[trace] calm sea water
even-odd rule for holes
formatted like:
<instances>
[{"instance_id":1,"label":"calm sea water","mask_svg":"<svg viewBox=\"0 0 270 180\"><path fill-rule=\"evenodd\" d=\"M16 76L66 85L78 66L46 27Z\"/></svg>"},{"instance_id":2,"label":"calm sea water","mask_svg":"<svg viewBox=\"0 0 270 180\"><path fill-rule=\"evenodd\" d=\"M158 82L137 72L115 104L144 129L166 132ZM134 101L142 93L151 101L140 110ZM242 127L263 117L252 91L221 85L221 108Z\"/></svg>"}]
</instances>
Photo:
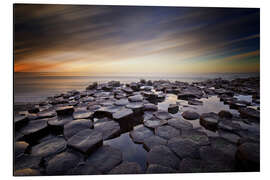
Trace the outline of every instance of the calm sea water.
<instances>
[{"instance_id":1,"label":"calm sea water","mask_svg":"<svg viewBox=\"0 0 270 180\"><path fill-rule=\"evenodd\" d=\"M139 75L125 76L116 76L114 75L110 76L106 75L102 76L78 75L79 74L69 75L65 75L54 73L53 75L50 73L14 73L14 103L31 102L38 102L43 100L47 97L60 93L75 89L78 90L83 90L92 82L101 82L99 83L107 82L113 80L117 80L123 83L136 82L143 78L149 80L164 80L189 82L193 82L222 77L221 78L225 79L230 80L237 78L249 77L254 76L259 76L258 73L230 73L222 74L224 73L210 74L185 74L166 76L162 75L148 76Z\"/></svg>"}]
</instances>

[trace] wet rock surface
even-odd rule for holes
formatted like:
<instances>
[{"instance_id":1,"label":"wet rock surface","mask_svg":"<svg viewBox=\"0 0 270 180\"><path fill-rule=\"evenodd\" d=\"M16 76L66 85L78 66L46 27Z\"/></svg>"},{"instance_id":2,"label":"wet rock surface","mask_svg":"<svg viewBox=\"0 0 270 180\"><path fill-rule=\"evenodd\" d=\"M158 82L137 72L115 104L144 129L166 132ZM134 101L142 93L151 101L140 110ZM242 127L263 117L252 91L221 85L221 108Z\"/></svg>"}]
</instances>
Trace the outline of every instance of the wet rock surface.
<instances>
[{"instance_id":1,"label":"wet rock surface","mask_svg":"<svg viewBox=\"0 0 270 180\"><path fill-rule=\"evenodd\" d=\"M138 174L142 173L141 167L137 163L131 162L124 162L122 163L116 167L112 169L109 173L110 174Z\"/></svg>"},{"instance_id":2,"label":"wet rock surface","mask_svg":"<svg viewBox=\"0 0 270 180\"><path fill-rule=\"evenodd\" d=\"M118 81L111 81L107 83L92 83L83 91L76 90L60 93L34 105L27 105L15 108L14 117L14 175L18 176L84 174L117 174L199 172L219 172L260 171L260 95L259 78L247 78L245 79L235 79L230 81L221 79L211 79L206 81L189 83L177 81L173 82L164 80L154 81L143 80L125 84Z\"/></svg>"}]
</instances>

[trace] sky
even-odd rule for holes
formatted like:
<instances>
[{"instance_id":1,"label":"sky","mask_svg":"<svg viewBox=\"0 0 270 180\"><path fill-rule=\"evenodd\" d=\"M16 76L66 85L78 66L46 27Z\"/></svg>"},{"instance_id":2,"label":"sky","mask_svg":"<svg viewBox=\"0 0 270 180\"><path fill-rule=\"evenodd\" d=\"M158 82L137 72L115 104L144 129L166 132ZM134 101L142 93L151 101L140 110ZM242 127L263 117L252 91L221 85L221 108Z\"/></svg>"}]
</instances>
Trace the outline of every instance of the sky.
<instances>
[{"instance_id":1,"label":"sky","mask_svg":"<svg viewBox=\"0 0 270 180\"><path fill-rule=\"evenodd\" d=\"M260 72L260 10L256 8L211 8L139 6L111 6L71 5L31 5L15 4L14 9L14 72L49 72L101 74L170 74L193 73L225 73Z\"/></svg>"}]
</instances>

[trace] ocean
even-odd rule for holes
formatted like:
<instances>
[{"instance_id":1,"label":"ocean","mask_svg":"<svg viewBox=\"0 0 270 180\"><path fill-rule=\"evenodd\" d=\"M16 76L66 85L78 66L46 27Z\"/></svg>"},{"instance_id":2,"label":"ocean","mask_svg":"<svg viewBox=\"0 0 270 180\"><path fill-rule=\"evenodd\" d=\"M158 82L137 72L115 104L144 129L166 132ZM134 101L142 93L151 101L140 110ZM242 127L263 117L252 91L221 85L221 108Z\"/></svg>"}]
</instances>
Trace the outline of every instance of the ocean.
<instances>
[{"instance_id":1,"label":"ocean","mask_svg":"<svg viewBox=\"0 0 270 180\"><path fill-rule=\"evenodd\" d=\"M250 77L259 76L259 73L231 73L191 74L165 75L151 75L153 76L145 75L104 75L96 76L81 74L74 74L64 75L60 73L30 73L15 72L14 75L14 103L17 104L34 102L38 102L43 100L47 97L52 96L56 94L66 92L74 89L79 90L83 90L92 82L97 82L102 83L107 82L113 80L119 81L123 83L137 82L141 79L152 80L168 80L173 81L194 82L203 81L209 79L218 78L222 78L227 80L231 80L237 78L243 78Z\"/></svg>"}]
</instances>

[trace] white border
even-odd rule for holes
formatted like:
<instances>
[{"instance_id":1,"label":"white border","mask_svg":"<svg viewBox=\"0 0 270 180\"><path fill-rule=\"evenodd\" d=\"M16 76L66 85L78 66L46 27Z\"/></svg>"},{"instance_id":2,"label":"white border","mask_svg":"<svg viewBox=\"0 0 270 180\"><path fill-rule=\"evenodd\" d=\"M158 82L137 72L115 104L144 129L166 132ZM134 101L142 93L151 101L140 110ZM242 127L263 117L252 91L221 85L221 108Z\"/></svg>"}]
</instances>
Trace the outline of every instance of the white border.
<instances>
[{"instance_id":1,"label":"white border","mask_svg":"<svg viewBox=\"0 0 270 180\"><path fill-rule=\"evenodd\" d=\"M269 179L269 174L270 168L269 164L270 160L269 157L270 151L268 134L270 126L270 117L268 113L267 101L270 101L269 69L270 65L269 61L270 47L270 40L269 36L270 30L270 10L269 1L265 0L236 0L180 0L123 0L61 0L41 0L35 1L23 0L2 0L0 5L1 11L0 19L1 27L0 39L1 45L1 63L0 70L1 76L0 110L1 144L1 156L0 161L1 179L7 179L12 178L12 158L13 154L12 145L12 97L13 99L12 91L13 87L12 80L13 61L12 60L13 48L12 25L13 27L12 3L38 3L61 4L87 4L132 5L144 5L167 6L186 6L221 7L257 7L261 8L261 63L261 144L261 173L218 173L196 174L146 175L124 175L88 176L73 176L51 177L36 177L34 178L51 179L72 179L76 178L85 179L121 179L126 180L127 178L131 180L140 178L151 179L161 179L165 178L176 179L183 178L216 180L237 179L253 180L257 178L264 179ZM31 179L34 177L25 177L21 179Z\"/></svg>"}]
</instances>

